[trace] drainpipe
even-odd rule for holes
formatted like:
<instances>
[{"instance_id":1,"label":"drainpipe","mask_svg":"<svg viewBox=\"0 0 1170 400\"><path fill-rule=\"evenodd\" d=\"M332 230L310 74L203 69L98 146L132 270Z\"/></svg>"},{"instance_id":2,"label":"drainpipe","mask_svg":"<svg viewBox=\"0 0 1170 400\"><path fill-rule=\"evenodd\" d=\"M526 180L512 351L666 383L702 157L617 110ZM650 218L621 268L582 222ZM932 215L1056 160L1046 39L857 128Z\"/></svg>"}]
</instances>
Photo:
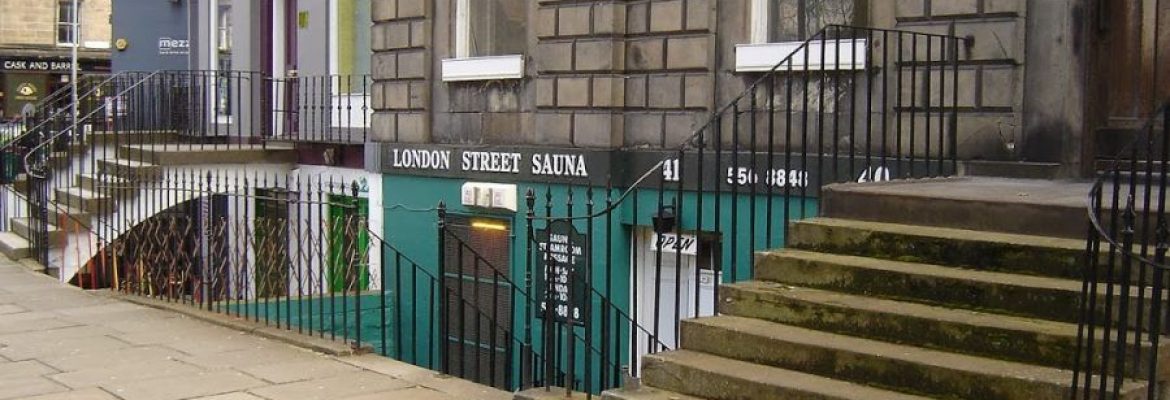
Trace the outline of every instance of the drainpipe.
<instances>
[{"instance_id":1,"label":"drainpipe","mask_svg":"<svg viewBox=\"0 0 1170 400\"><path fill-rule=\"evenodd\" d=\"M77 130L79 113L78 106L78 50L80 43L81 36L80 31L80 23L79 0L72 0L72 36L71 59L71 104L72 112L71 137L77 138Z\"/></svg>"}]
</instances>

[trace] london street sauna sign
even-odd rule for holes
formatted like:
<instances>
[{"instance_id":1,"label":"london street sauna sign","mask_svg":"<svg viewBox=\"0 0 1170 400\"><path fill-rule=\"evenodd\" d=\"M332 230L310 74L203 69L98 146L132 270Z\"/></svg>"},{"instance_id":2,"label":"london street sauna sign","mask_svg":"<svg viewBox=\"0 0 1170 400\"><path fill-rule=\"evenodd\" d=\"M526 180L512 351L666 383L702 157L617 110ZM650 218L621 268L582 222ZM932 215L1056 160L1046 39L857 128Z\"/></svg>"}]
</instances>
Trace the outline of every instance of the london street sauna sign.
<instances>
[{"instance_id":1,"label":"london street sauna sign","mask_svg":"<svg viewBox=\"0 0 1170 400\"><path fill-rule=\"evenodd\" d=\"M392 144L383 146L381 165L384 172L508 181L558 181L579 183L583 182L604 183L604 179L609 173L609 152L517 147L460 147Z\"/></svg>"},{"instance_id":2,"label":"london street sauna sign","mask_svg":"<svg viewBox=\"0 0 1170 400\"><path fill-rule=\"evenodd\" d=\"M586 257L584 253L588 238L576 230L569 221L559 220L550 222L547 229L535 231L535 238L538 248L538 265L542 270L534 271L535 281L534 289L540 308L538 316L544 318L550 313L558 321L584 326L584 304L589 295L585 286L586 272Z\"/></svg>"}]
</instances>

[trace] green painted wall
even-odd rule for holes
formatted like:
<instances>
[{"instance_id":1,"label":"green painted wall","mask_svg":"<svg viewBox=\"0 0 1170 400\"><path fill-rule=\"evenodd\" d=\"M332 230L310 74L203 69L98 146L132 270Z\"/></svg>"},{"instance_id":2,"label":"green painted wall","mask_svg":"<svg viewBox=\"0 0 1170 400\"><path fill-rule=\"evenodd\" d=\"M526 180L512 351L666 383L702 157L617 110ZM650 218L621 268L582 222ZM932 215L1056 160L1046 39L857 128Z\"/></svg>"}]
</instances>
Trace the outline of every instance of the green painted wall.
<instances>
[{"instance_id":1,"label":"green painted wall","mask_svg":"<svg viewBox=\"0 0 1170 400\"><path fill-rule=\"evenodd\" d=\"M383 182L385 240L418 264L406 266L402 271L426 272L433 276L438 276L437 204L442 200L448 206L448 213L508 220L512 227L511 279L518 286L524 286L529 247L525 239L527 228L525 193L532 189L537 195L536 216L542 217L548 214L545 207L547 194L552 194L551 215L559 217L569 215L568 196L570 189L567 185L528 183L518 184L519 210L513 214L469 209L460 205L460 189L465 180L394 175L384 175ZM682 196L683 210L691 210L680 218L682 230L694 230L698 225L700 217L693 212L702 202L702 231L722 232L722 264L725 282L742 280L750 278L751 248L779 247L784 241L781 223L786 206L790 220L816 215L816 200L809 198L791 198L787 201L777 193L770 202L765 196L704 193L701 197L686 191ZM575 227L592 238L592 282L598 293L593 299L593 318L599 322L602 294L625 313L630 309L630 258L633 226L652 226L652 216L659 203L660 192L656 190L637 190L623 201L612 218L594 218L592 228L585 220L576 220ZM540 319L530 319L525 299L517 298L514 303L513 336L523 342L526 331L525 323L532 322L533 342L539 349L541 333ZM413 300L426 301L426 289L403 288L404 309L417 311L413 317L429 322L429 315L423 304L408 304ZM572 216L585 215L588 207L584 187L573 187ZM618 358L617 365L629 364L628 329L623 327L621 348L607 350ZM434 354L430 334L414 329L426 338L409 339L422 355ZM592 197L594 211L606 207L605 189L595 189ZM594 348L591 363L593 380L599 377L599 348ZM675 191L661 192L664 204L675 204ZM395 271L386 271L387 288L394 291ZM627 316L611 315L612 321L628 327ZM421 288L426 286L419 277L404 277L401 282L415 282ZM601 338L601 323L596 323L590 337ZM584 371L585 356L578 356L577 371ZM768 234L769 203L772 217L772 235ZM423 323L413 325L437 329L437 323ZM435 360L421 358L416 364L434 364ZM720 210L719 225L715 225L717 204ZM615 199L623 193L613 190L610 197ZM383 265L395 266L394 260L384 260ZM577 328L577 335L586 336L582 328ZM739 232L732 241L731 231ZM584 354L580 345L576 354ZM539 228L544 222L534 224Z\"/></svg>"}]
</instances>

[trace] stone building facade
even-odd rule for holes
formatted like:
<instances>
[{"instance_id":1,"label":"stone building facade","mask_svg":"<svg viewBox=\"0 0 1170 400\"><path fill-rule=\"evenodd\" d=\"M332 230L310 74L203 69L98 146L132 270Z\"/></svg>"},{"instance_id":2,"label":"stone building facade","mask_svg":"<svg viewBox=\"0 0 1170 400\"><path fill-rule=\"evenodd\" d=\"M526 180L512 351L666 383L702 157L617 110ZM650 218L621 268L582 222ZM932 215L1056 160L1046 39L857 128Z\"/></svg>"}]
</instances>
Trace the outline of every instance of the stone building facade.
<instances>
[{"instance_id":1,"label":"stone building facade","mask_svg":"<svg viewBox=\"0 0 1170 400\"><path fill-rule=\"evenodd\" d=\"M455 1L398 0L373 2L374 131L377 142L517 144L594 148L673 147L717 106L738 95L753 75L734 72L735 46L751 42L753 0L573 1L528 1L523 79L445 82L441 79L442 61L453 57ZM1053 121L1074 121L1082 83L1067 80L1082 67L1056 59L1079 52L1075 14L1082 12L1079 2L1028 2L1009 0L899 0L895 2L849 1L811 2L815 4L846 4L857 9L856 18L820 21L947 34L973 39L961 55L958 150L963 159L1076 163L1060 148L1079 148L1080 130L1075 124L1053 133ZM1045 74L1026 74L1030 63L1044 67ZM802 1L776 1L775 8L796 7ZM1051 106L1054 100L1069 105L1058 111ZM1061 87L1074 93L1052 93Z\"/></svg>"},{"instance_id":2,"label":"stone building facade","mask_svg":"<svg viewBox=\"0 0 1170 400\"><path fill-rule=\"evenodd\" d=\"M72 33L71 18L72 1L46 0L0 0L0 121L11 119L19 115L24 105L35 102L69 82ZM111 39L111 0L80 0L77 14L80 21L79 50L79 70L82 74L109 71Z\"/></svg>"},{"instance_id":3,"label":"stone building facade","mask_svg":"<svg viewBox=\"0 0 1170 400\"><path fill-rule=\"evenodd\" d=\"M62 4L70 1L48 0L0 0L0 47L18 46L57 46L58 13ZM111 35L111 26L110 21L112 8L110 0L79 0L81 23L81 37L82 47L91 48L108 48Z\"/></svg>"}]
</instances>

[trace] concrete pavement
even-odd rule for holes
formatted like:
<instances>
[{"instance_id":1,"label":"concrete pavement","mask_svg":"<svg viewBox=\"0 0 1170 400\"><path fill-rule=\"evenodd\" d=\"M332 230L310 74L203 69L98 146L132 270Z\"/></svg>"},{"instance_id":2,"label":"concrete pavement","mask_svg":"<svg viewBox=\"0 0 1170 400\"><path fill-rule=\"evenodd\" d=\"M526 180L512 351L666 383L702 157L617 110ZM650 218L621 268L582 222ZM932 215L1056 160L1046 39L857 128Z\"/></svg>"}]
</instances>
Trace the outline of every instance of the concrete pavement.
<instances>
[{"instance_id":1,"label":"concrete pavement","mask_svg":"<svg viewBox=\"0 0 1170 400\"><path fill-rule=\"evenodd\" d=\"M406 399L435 400L474 399L497 400L511 399L511 394L375 355L334 357L237 331L180 315L86 292L59 284L56 280L30 271L0 256L0 399L65 400L167 400L190 399L226 400L339 399Z\"/></svg>"}]
</instances>

